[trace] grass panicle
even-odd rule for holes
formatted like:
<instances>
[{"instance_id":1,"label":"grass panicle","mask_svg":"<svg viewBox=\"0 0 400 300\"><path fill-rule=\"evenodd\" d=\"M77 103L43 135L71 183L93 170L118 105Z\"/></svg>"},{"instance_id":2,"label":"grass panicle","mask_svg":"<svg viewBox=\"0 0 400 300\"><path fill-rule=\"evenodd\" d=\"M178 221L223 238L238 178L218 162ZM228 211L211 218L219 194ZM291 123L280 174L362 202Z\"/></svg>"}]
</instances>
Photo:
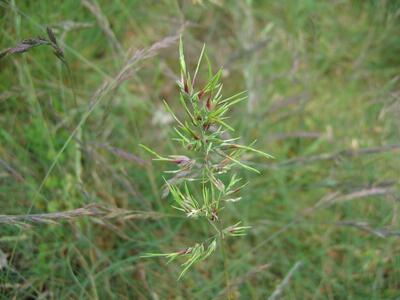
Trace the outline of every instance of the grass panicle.
<instances>
[{"instance_id":1,"label":"grass panicle","mask_svg":"<svg viewBox=\"0 0 400 300\"><path fill-rule=\"evenodd\" d=\"M237 237L245 235L250 226L239 226L241 221L222 230L223 221L220 217L220 213L224 208L224 203L229 202L233 203L241 200L241 197L233 196L245 185L237 185L241 180L232 168L239 167L259 173L258 170L241 162L241 157L247 152L252 152L266 158L271 158L272 156L252 147L253 143L249 146L241 145L236 142L239 138L226 138L228 131L234 131L233 127L226 123L227 115L231 107L245 99L245 93L241 92L227 98L223 97L221 80L222 68L213 75L211 65L208 63L208 81L204 86L196 87L196 81L203 57L207 57L203 46L192 80L185 61L183 42L181 36L179 47L179 61L181 72L181 79L177 83L180 92L179 99L186 116L182 121L165 100L164 102L167 110L179 125L174 128L177 137L173 139L182 146L187 155L172 155L165 157L144 145L139 145L156 158L153 159L177 164L177 169L166 173L173 173L180 177L179 183L165 180L168 191L174 201L172 207L186 214L187 218L205 218L216 232L215 236L207 237L206 240L213 239L207 247L204 243L198 243L188 251L159 254L148 254L144 257L166 257L171 261L181 256L186 256L186 261L182 264L183 268L179 278L185 274L192 265L209 257L216 249L218 243L222 248L223 242L217 243L217 239L223 239L227 236L232 237ZM227 174L231 176L227 184L222 181L222 174ZM190 176L186 176L189 169L191 171ZM195 192L201 190L200 196Z\"/></svg>"}]
</instances>

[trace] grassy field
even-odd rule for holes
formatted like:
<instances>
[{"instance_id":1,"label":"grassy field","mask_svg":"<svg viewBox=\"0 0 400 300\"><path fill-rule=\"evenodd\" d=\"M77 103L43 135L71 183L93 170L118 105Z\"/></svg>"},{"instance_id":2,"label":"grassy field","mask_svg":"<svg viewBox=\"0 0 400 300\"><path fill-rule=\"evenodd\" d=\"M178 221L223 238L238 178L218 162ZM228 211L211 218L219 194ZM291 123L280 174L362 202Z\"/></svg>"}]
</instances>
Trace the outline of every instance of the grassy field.
<instances>
[{"instance_id":1,"label":"grassy field","mask_svg":"<svg viewBox=\"0 0 400 300\"><path fill-rule=\"evenodd\" d=\"M400 299L400 156L400 3L396 1L227 1L122 1L0 1L0 49L15 47L24 39L45 36L47 25L52 28L64 52L69 69L44 45L22 54L9 54L0 59L0 205L3 216L61 212L86 207L86 212L95 213L93 202L112 211L117 216L85 217L45 225L38 219L24 222L0 216L0 296L5 299L267 299L282 286L281 299ZM174 122L164 108L162 98L181 115L175 80L179 79L178 38L182 32L189 66L193 70L204 42L214 67L223 66L224 96L245 90L249 99L235 106L228 120L246 145L257 138L257 148L273 155L273 161L250 155L245 158L261 171L261 175L239 171L250 183L241 193L242 201L225 209L223 218L232 223L241 220L252 227L246 237L227 240L225 265L219 252L195 266L179 281L180 260L167 264L165 259L141 259L144 253L177 251L202 239L209 231L203 222L189 221L170 206L171 199L162 199L163 175L169 164L152 162L151 156L138 146L143 143L162 154L182 154L179 146L171 140ZM199 71L200 82L207 75L204 69ZM224 272L231 278L227 287Z\"/></svg>"}]
</instances>

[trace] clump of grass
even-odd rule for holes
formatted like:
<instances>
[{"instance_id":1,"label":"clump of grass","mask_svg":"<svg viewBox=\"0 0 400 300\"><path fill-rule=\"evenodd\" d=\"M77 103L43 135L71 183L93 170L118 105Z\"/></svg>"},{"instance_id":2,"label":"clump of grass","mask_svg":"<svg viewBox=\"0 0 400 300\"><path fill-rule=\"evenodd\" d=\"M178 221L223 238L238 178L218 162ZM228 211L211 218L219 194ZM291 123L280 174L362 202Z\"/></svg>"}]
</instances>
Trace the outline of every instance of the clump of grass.
<instances>
[{"instance_id":1,"label":"clump of grass","mask_svg":"<svg viewBox=\"0 0 400 300\"><path fill-rule=\"evenodd\" d=\"M175 114L168 104L164 101L166 107L178 124L174 129L176 136L174 140L180 144L190 155L176 155L162 156L146 146L140 145L146 150L155 156L154 160L168 162L176 165L177 169L166 172L175 175L166 181L166 194L171 194L173 201L173 207L185 214L187 218L205 218L216 233L203 241L179 251L168 253L148 253L143 257L165 257L170 262L180 257L185 257L186 261L182 265L183 269L179 277L180 279L192 265L205 259L215 252L219 244L224 257L223 246L223 240L227 237L236 237L245 235L250 226L242 226L240 221L232 225L224 227L220 214L227 202L236 202L242 199L237 194L245 185L234 171L235 166L258 173L258 170L241 162L242 155L247 152L252 152L269 159L273 157L252 147L255 141L248 146L242 145L238 143L239 138L231 138L229 133L235 130L226 122L228 118L227 114L232 106L246 99L245 92L241 92L229 97L224 98L222 92L223 86L221 82L222 68L213 73L210 61L203 46L193 77L189 73L184 56L182 38L179 47L179 58L181 73L181 78L177 83L180 94L179 98L186 117L183 121ZM196 80L203 58L208 62L208 81L203 87L198 87ZM225 182L222 180L222 176L230 178Z\"/></svg>"}]
</instances>

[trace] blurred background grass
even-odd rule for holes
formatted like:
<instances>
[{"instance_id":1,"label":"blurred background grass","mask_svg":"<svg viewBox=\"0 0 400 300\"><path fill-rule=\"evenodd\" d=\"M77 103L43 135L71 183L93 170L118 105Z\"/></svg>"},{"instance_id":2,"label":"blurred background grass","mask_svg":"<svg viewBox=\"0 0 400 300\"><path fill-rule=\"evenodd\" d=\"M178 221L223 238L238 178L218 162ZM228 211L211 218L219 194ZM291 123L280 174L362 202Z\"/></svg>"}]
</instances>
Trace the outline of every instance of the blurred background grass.
<instances>
[{"instance_id":1,"label":"blurred background grass","mask_svg":"<svg viewBox=\"0 0 400 300\"><path fill-rule=\"evenodd\" d=\"M182 27L187 59L193 68L204 42L215 66L223 66L225 96L247 89L249 100L233 108L230 121L246 144L257 138L258 148L277 157L273 162L250 157L263 175L242 173L251 184L242 192L243 201L225 210L226 218L233 222L240 219L253 227L248 236L228 242L228 267L235 299L267 299L297 261L303 262L284 291L283 299L398 299L400 294L399 191L399 136L400 6L399 1L133 1L112 1L0 1L0 49L12 47L25 38L45 35L46 26L52 27L65 51L73 79L48 48L37 48L23 55L8 56L0 61L0 205L2 214L20 214L63 211L95 202L134 211L174 213L166 199L161 199L162 173L169 166L150 163L150 158L137 144L143 143L164 154L181 154L171 139L173 124L162 106L163 97L180 113L175 82L178 75L177 43L157 51L157 55L139 62L132 77L98 102L65 150L61 148L90 106L92 96L103 82L117 75L129 52L148 47L166 36L176 35ZM207 230L203 224L177 217L164 217L159 219L117 219L101 224L87 219L55 225L38 225L29 230L1 224L0 249L0 288L2 299L226 299L221 258L217 254L196 266L178 283L179 264L139 258L142 253L173 251L202 240ZM49 173L55 158L59 162Z\"/></svg>"}]
</instances>

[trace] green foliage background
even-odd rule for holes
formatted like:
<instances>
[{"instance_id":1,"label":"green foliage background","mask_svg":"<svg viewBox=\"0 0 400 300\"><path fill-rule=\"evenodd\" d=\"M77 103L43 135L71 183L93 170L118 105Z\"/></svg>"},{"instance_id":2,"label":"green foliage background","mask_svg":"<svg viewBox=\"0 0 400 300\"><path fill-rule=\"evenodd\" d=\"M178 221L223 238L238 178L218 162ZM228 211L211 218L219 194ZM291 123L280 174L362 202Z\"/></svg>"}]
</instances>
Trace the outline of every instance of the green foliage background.
<instances>
[{"instance_id":1,"label":"green foliage background","mask_svg":"<svg viewBox=\"0 0 400 300\"><path fill-rule=\"evenodd\" d=\"M240 219L253 227L248 236L228 241L228 269L235 299L266 299L298 260L304 262L284 291L283 299L396 299L400 296L399 187L400 161L399 157L400 137L399 132L400 6L398 1L126 1L97 1L123 51L145 48L169 35L175 35L184 23L185 57L193 69L204 42L215 67L224 66L224 92L226 96L248 89L249 99L233 108L230 121L245 144L257 139L257 148L276 156L273 162L249 156L262 175L242 173L250 183L241 194L243 201L225 210L225 218ZM115 76L125 61L125 57L104 30L104 19L98 18L80 1L0 1L0 49L13 47L23 39L45 34L47 25L53 28L69 62L72 78L47 47L39 47L21 55L7 56L0 61L0 214L17 214L53 212L77 208L93 202L131 210L162 213L167 216L157 219L113 219L102 224L86 219L54 225L39 225L26 229L2 224L0 228L0 295L5 299L225 299L222 257L216 255L195 266L179 282L180 264L139 258L145 252L172 252L201 239L207 229L204 225L175 216L167 200L161 198L162 172L169 167L164 164L151 164L149 155L138 146L141 142L164 154L179 154L172 139L172 124L162 104L163 97L177 111L181 113L175 81L179 73L178 42L136 65L134 76L97 104L76 136L64 151L60 150L89 107L91 97L104 81ZM330 196L347 200L309 211L320 201ZM59 152L58 164L43 181ZM385 238L365 228L385 230ZM348 226L366 221L369 227ZM76 26L64 33L69 24Z\"/></svg>"}]
</instances>

